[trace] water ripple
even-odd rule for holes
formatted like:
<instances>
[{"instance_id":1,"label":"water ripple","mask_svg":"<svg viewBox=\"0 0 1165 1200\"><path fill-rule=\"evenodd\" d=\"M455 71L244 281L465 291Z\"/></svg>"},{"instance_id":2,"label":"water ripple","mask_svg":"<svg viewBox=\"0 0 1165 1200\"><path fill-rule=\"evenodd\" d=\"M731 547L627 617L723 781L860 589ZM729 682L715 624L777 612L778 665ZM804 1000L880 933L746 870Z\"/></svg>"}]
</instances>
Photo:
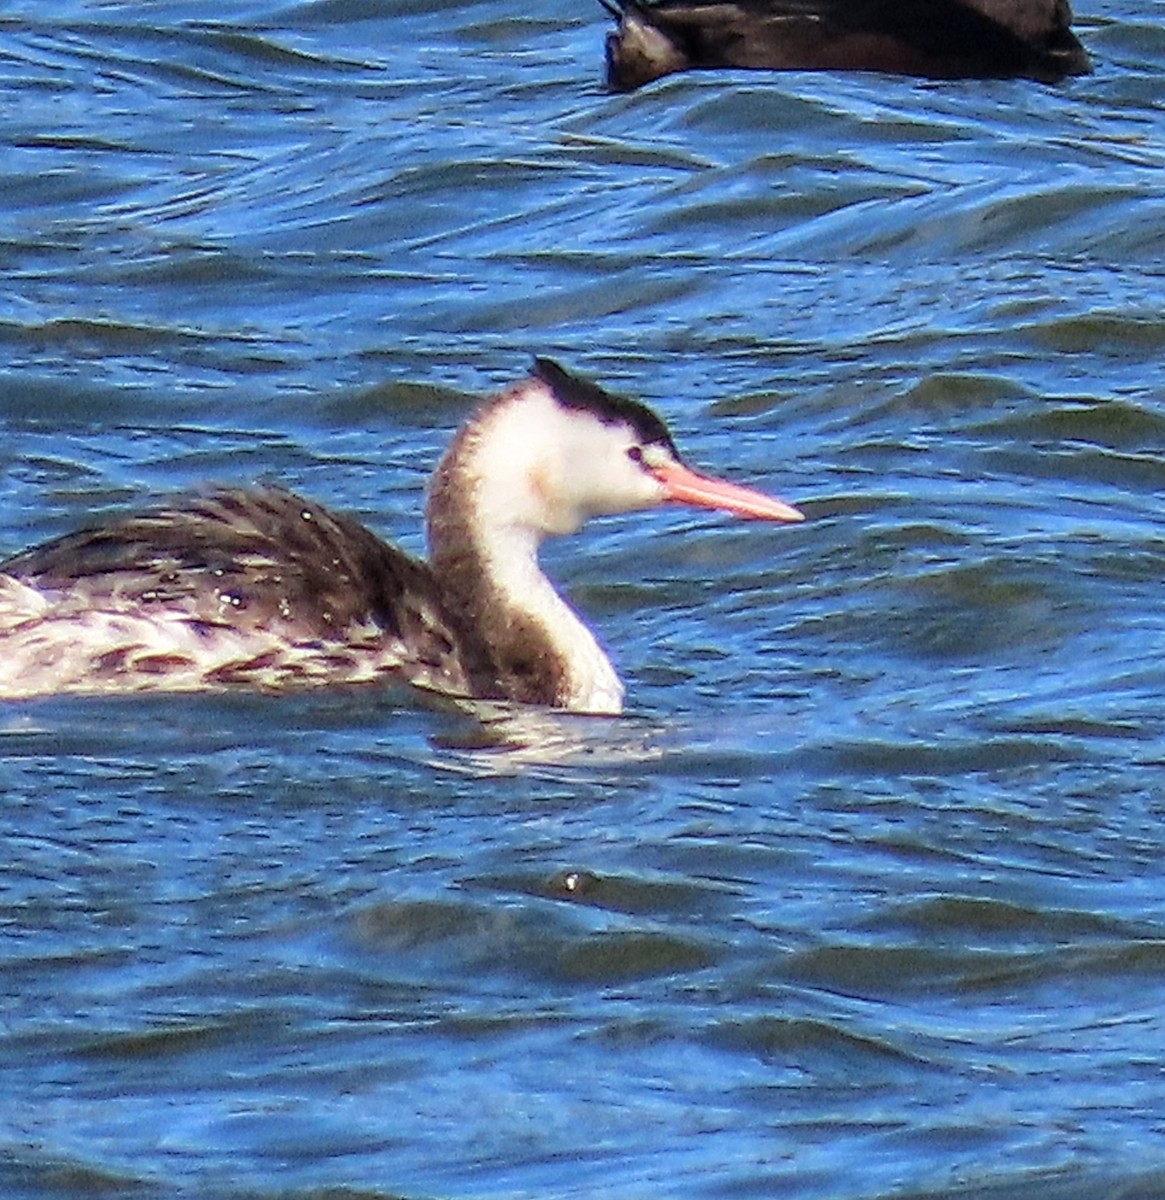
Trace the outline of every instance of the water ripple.
<instances>
[{"instance_id":1,"label":"water ripple","mask_svg":"<svg viewBox=\"0 0 1165 1200\"><path fill-rule=\"evenodd\" d=\"M7 551L203 481L277 480L321 498L420 551L424 478L472 402L549 352L660 409L692 462L788 496L810 517L781 531L669 511L597 525L545 558L611 650L629 684L629 717L584 720L497 707L472 713L404 693L41 700L0 713L0 778L6 834L0 1191L17 1196L594 1195L724 1194L1061 1200L1161 1192L1162 728L1162 246L1165 40L1146 0L1075 7L1097 73L1050 89L1013 81L924 82L866 75L695 73L615 97L600 87L605 13L485 0L242 0L227 6L66 2L0 18L0 77L10 98L0 142L0 345L0 542Z\"/></svg>"}]
</instances>

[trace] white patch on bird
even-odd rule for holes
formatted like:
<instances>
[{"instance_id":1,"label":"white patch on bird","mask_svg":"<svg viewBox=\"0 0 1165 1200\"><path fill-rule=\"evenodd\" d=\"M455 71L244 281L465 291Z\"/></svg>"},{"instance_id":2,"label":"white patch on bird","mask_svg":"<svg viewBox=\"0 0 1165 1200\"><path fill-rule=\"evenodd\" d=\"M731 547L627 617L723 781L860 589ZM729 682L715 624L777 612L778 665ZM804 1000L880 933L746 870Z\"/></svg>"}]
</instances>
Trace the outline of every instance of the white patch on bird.
<instances>
[{"instance_id":1,"label":"white patch on bird","mask_svg":"<svg viewBox=\"0 0 1165 1200\"><path fill-rule=\"evenodd\" d=\"M0 697L17 698L61 692L92 693L154 689L162 676L167 691L187 691L240 683L267 689L329 683L364 683L408 671L411 664L399 640L385 638L378 628L347 630L344 643L289 639L286 628L238 628L226 622L207 623L164 608L142 613L105 609L69 610L11 578L0 575L0 621L4 652L0 659ZM458 681L441 679L436 671L422 667L414 681L420 685L458 692Z\"/></svg>"}]
</instances>

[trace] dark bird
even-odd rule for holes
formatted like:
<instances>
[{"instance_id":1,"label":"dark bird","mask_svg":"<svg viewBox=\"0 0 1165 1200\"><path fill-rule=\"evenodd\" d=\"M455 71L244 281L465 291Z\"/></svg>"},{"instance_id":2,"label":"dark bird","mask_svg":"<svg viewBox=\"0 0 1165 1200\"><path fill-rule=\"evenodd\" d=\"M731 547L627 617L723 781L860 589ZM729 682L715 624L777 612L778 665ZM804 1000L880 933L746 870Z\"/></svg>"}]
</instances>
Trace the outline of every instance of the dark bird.
<instances>
[{"instance_id":1,"label":"dark bird","mask_svg":"<svg viewBox=\"0 0 1165 1200\"><path fill-rule=\"evenodd\" d=\"M536 359L533 375L487 400L456 435L432 477L427 510L430 559L422 563L383 541L359 523L281 489L226 489L60 538L0 562L0 697L155 690L185 691L240 686L263 689L397 680L456 696L510 700L577 711L620 712L624 687L593 634L542 572L537 555L543 538L575 532L590 518L678 502L774 521L800 521L803 514L779 499L699 473L684 464L663 421L637 401L617 397L545 359Z\"/></svg>"},{"instance_id":2,"label":"dark bird","mask_svg":"<svg viewBox=\"0 0 1165 1200\"><path fill-rule=\"evenodd\" d=\"M748 68L791 70L866 70L937 79L1025 77L1049 83L1092 70L1088 56L1070 29L1072 15L1068 0L665 0L599 0L618 24L606 39L607 84L614 90L631 90L670 73L691 69Z\"/></svg>"}]
</instances>

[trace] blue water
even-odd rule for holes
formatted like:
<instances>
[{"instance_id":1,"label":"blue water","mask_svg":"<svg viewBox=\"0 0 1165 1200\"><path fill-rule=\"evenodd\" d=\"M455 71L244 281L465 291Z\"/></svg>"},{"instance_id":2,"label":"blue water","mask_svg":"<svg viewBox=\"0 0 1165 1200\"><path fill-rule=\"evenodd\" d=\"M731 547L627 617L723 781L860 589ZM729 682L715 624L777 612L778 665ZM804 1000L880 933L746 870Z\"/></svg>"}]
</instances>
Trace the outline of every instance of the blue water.
<instances>
[{"instance_id":1,"label":"blue water","mask_svg":"<svg viewBox=\"0 0 1165 1200\"><path fill-rule=\"evenodd\" d=\"M610 646L630 689L628 716L610 721L497 711L480 720L402 692L7 702L0 714L0 1195L18 1200L104 1196L222 1200L618 1196L1134 1200L1165 1195L1165 605L1165 34L1156 0L1079 0L1076 26L1098 70L1061 86L744 73L677 76L625 97L601 88L602 9L558 1L55 2L0 7L0 553L204 482L278 481L348 511L419 553L424 479L472 404L546 354L657 407L692 461L788 497L810 519L781 529L671 511L602 523L546 554L549 567Z\"/></svg>"}]
</instances>

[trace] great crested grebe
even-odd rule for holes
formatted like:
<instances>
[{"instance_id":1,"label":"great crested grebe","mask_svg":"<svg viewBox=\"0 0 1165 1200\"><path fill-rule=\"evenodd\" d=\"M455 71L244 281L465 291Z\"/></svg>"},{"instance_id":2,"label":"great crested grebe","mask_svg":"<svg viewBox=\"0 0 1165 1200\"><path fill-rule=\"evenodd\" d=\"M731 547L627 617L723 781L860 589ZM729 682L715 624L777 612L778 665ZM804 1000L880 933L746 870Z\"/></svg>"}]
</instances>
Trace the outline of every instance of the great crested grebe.
<instances>
[{"instance_id":1,"label":"great crested grebe","mask_svg":"<svg viewBox=\"0 0 1165 1200\"><path fill-rule=\"evenodd\" d=\"M1048 83L1092 70L1088 56L1070 29L1072 17L1069 0L653 0L599 0L619 24L606 41L607 84L615 90L630 90L673 72L699 68L747 68L801 70L868 70L937 79L1025 77Z\"/></svg>"},{"instance_id":2,"label":"great crested grebe","mask_svg":"<svg viewBox=\"0 0 1165 1200\"><path fill-rule=\"evenodd\" d=\"M575 532L588 518L680 502L768 520L800 521L803 514L777 498L697 473L683 463L663 422L641 403L611 395L546 359L536 359L532 376L489 399L458 432L431 480L427 514L430 562L418 562L353 521L280 489L224 490L60 538L0 562L0 698L51 694L363 683L391 677L454 696L508 700L583 712L614 713L621 711L623 684L589 629L543 574L536 557L543 538Z\"/></svg>"}]
</instances>

